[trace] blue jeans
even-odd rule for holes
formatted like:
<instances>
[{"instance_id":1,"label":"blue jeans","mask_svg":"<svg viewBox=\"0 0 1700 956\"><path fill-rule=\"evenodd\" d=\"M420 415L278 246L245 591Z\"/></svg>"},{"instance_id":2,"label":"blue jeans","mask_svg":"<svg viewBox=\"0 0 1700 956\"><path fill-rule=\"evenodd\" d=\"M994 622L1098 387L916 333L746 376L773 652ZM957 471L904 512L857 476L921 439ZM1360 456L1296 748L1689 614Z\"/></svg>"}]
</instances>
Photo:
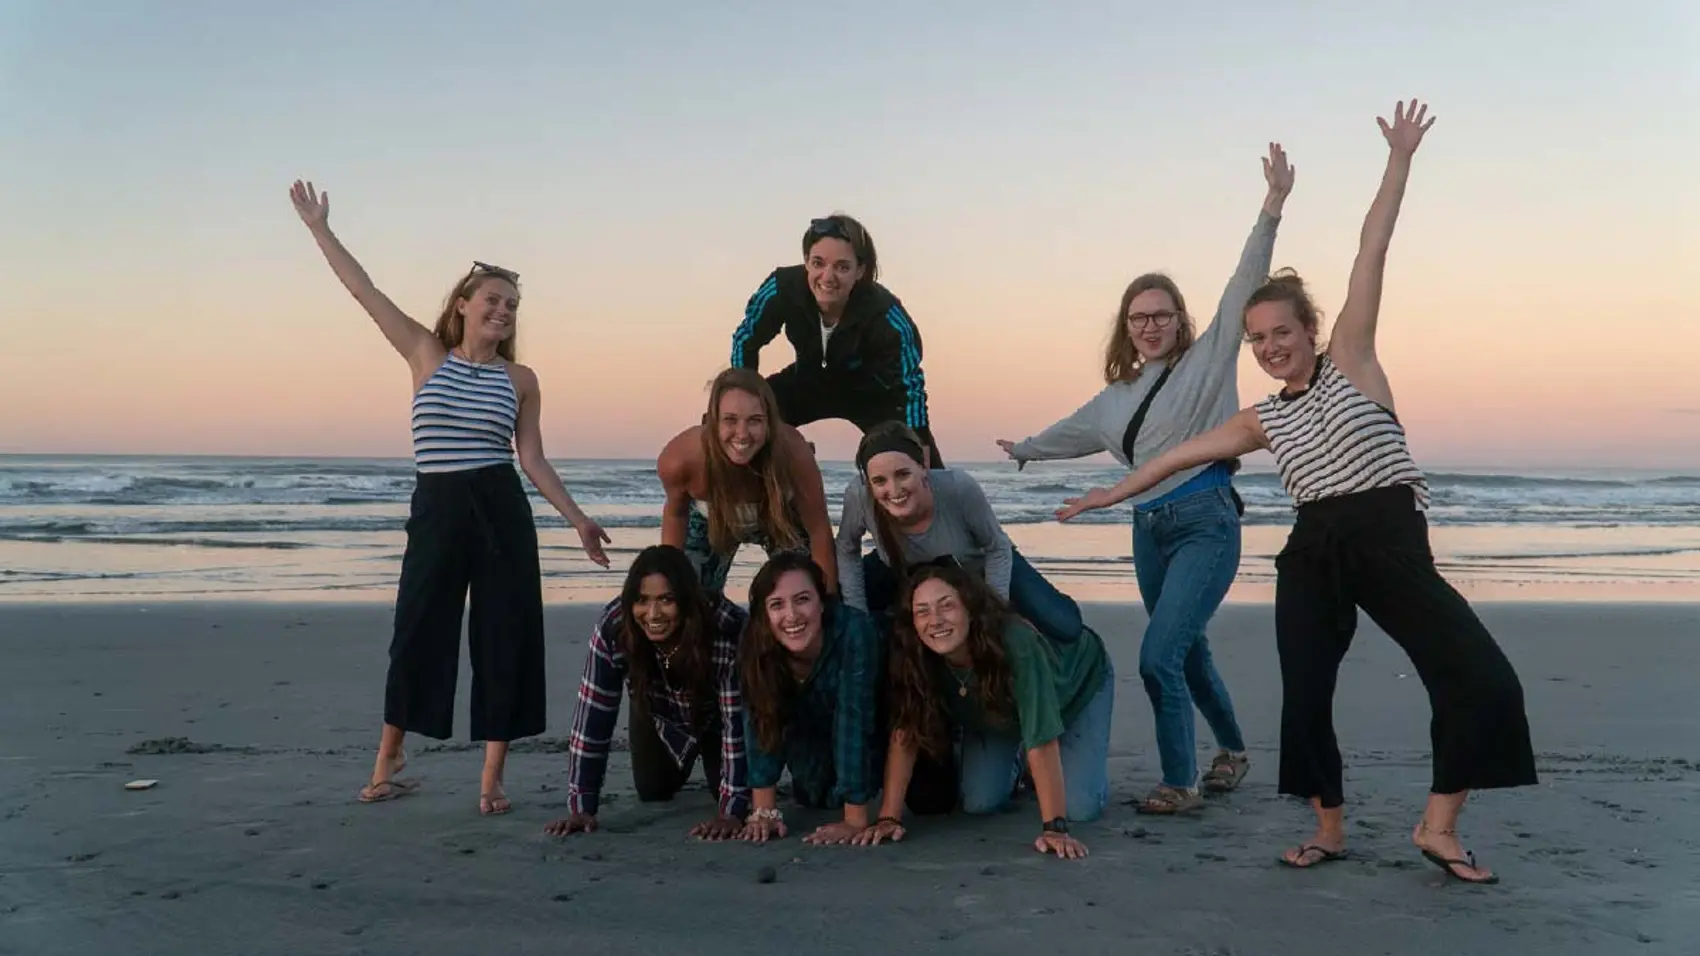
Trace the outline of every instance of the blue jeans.
<instances>
[{"instance_id":1,"label":"blue jeans","mask_svg":"<svg viewBox=\"0 0 1700 956\"><path fill-rule=\"evenodd\" d=\"M1018 549L1012 549L1013 557L1009 594L1010 604L1016 612L1032 624L1043 635L1056 643L1071 643L1080 637L1084 623L1078 604L1036 571ZM864 593L869 612L884 625L897 595L897 580L876 551L863 556Z\"/></svg>"},{"instance_id":2,"label":"blue jeans","mask_svg":"<svg viewBox=\"0 0 1700 956\"><path fill-rule=\"evenodd\" d=\"M1113 665L1106 656L1103 680L1090 702L1065 728L1059 742L1066 799L1064 812L1068 820L1075 822L1093 821L1102 815L1109 798L1107 762L1113 710L1115 677ZM960 754L960 778L962 809L967 814L995 813L1008 805L1025 759L1025 751L1018 733L987 733L964 730Z\"/></svg>"},{"instance_id":3,"label":"blue jeans","mask_svg":"<svg viewBox=\"0 0 1700 956\"><path fill-rule=\"evenodd\" d=\"M1212 660L1204 629L1236 576L1241 554L1241 524L1229 487L1209 488L1136 511L1133 522L1134 563L1141 597L1150 618L1140 647L1140 675L1152 703L1164 784L1187 789L1198 782L1193 705L1204 716L1221 748L1238 752L1245 747L1227 690Z\"/></svg>"}]
</instances>

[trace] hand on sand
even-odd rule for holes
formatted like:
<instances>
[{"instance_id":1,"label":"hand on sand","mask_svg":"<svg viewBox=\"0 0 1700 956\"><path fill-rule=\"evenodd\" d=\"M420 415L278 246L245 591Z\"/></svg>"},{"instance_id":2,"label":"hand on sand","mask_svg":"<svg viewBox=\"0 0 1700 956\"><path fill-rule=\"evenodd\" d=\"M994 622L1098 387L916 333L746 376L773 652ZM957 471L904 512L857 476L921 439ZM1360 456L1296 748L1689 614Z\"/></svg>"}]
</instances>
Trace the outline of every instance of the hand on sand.
<instances>
[{"instance_id":1,"label":"hand on sand","mask_svg":"<svg viewBox=\"0 0 1700 956\"><path fill-rule=\"evenodd\" d=\"M749 842L765 843L770 839L783 839L787 834L787 829L782 820L763 819L746 822L737 835L738 840Z\"/></svg>"},{"instance_id":2,"label":"hand on sand","mask_svg":"<svg viewBox=\"0 0 1700 956\"><path fill-rule=\"evenodd\" d=\"M874 846L884 841L901 842L906 834L906 830L901 823L889 819L879 821L864 829L852 839L852 843L859 846Z\"/></svg>"},{"instance_id":3,"label":"hand on sand","mask_svg":"<svg viewBox=\"0 0 1700 956\"><path fill-rule=\"evenodd\" d=\"M999 439L995 442L1006 454L1011 459L1017 462L1019 472L1024 469L1026 462L1017 456L1015 450L1016 443L1008 440Z\"/></svg>"},{"instance_id":4,"label":"hand on sand","mask_svg":"<svg viewBox=\"0 0 1700 956\"><path fill-rule=\"evenodd\" d=\"M318 193L312 183L298 180L293 185L290 194L294 208L305 224L311 229L323 226L327 223L329 206L328 193Z\"/></svg>"},{"instance_id":5,"label":"hand on sand","mask_svg":"<svg viewBox=\"0 0 1700 956\"><path fill-rule=\"evenodd\" d=\"M586 554L593 562L604 568L610 567L610 561L603 549L602 543L611 543L611 539L596 521L587 517L582 525L576 529Z\"/></svg>"},{"instance_id":6,"label":"hand on sand","mask_svg":"<svg viewBox=\"0 0 1700 956\"><path fill-rule=\"evenodd\" d=\"M718 814L714 819L698 824L691 828L690 835L706 841L718 842L737 838L743 825L738 819Z\"/></svg>"},{"instance_id":7,"label":"hand on sand","mask_svg":"<svg viewBox=\"0 0 1700 956\"><path fill-rule=\"evenodd\" d=\"M852 841L867 828L841 821L819 827L814 832L803 838L803 842L812 845L844 845L852 843Z\"/></svg>"},{"instance_id":8,"label":"hand on sand","mask_svg":"<svg viewBox=\"0 0 1700 956\"><path fill-rule=\"evenodd\" d=\"M1283 147L1278 143L1269 143L1269 156L1262 161L1264 175L1267 183L1270 197L1284 200L1290 193L1294 184L1295 168L1289 164Z\"/></svg>"},{"instance_id":9,"label":"hand on sand","mask_svg":"<svg viewBox=\"0 0 1700 956\"><path fill-rule=\"evenodd\" d=\"M1093 488L1084 495L1079 497L1065 499L1065 507L1056 511L1056 516L1059 521L1067 521L1089 510L1094 510L1108 506L1110 501L1111 490L1103 488Z\"/></svg>"},{"instance_id":10,"label":"hand on sand","mask_svg":"<svg viewBox=\"0 0 1700 956\"><path fill-rule=\"evenodd\" d=\"M1396 104L1395 118L1391 126L1383 117L1377 116L1378 124L1391 150L1409 156L1415 152L1428 129L1433 125L1435 118L1430 116L1424 121L1427 114L1427 105L1412 99L1408 108L1403 100Z\"/></svg>"},{"instance_id":11,"label":"hand on sand","mask_svg":"<svg viewBox=\"0 0 1700 956\"><path fill-rule=\"evenodd\" d=\"M556 820L546 825L545 833L552 836L563 837L576 832L590 833L598 829L598 824L594 815L580 813L576 813L564 818Z\"/></svg>"},{"instance_id":12,"label":"hand on sand","mask_svg":"<svg viewBox=\"0 0 1700 956\"><path fill-rule=\"evenodd\" d=\"M1066 834L1044 831L1035 842L1035 849L1041 853L1054 853L1062 859L1080 859L1087 856L1087 850L1083 843Z\"/></svg>"}]
</instances>

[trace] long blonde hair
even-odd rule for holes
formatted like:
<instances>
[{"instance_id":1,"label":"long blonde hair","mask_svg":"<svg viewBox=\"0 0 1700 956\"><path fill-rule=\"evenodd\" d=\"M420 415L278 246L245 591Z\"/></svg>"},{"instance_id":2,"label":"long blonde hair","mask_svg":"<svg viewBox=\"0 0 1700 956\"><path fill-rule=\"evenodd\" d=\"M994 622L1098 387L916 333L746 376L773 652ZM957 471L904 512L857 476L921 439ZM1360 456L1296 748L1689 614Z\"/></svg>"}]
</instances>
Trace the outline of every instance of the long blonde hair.
<instances>
[{"instance_id":1,"label":"long blonde hair","mask_svg":"<svg viewBox=\"0 0 1700 956\"><path fill-rule=\"evenodd\" d=\"M756 371L731 367L717 375L712 384L701 436L709 510L708 519L710 544L717 553L729 553L739 546L737 511L741 502L735 493L734 470L746 467L760 478L763 493L758 504L758 527L778 548L797 548L804 539L786 499L796 484L789 459L776 448L784 423L779 414L777 400L766 380ZM767 440L747 466L735 465L727 456L717 435L721 399L729 391L742 391L757 397L767 419Z\"/></svg>"},{"instance_id":2,"label":"long blonde hair","mask_svg":"<svg viewBox=\"0 0 1700 956\"><path fill-rule=\"evenodd\" d=\"M460 306L477 294L485 282L491 279L503 279L518 288L518 275L507 270L475 263L473 268L456 283L444 300L444 304L432 331L447 352L460 345L464 337L464 318ZM516 345L518 331L516 322L513 334L497 344L497 354L511 362L516 361L517 350Z\"/></svg>"},{"instance_id":3,"label":"long blonde hair","mask_svg":"<svg viewBox=\"0 0 1700 956\"><path fill-rule=\"evenodd\" d=\"M1167 275L1160 273L1147 273L1136 278L1129 284L1122 295L1106 351L1104 376L1107 384L1135 381L1143 370L1145 359L1138 351L1128 329L1127 312L1133 299L1146 291L1160 290L1170 297L1179 316L1174 347L1166 357L1171 364L1179 359L1194 341L1195 331L1193 322L1177 284Z\"/></svg>"}]
</instances>

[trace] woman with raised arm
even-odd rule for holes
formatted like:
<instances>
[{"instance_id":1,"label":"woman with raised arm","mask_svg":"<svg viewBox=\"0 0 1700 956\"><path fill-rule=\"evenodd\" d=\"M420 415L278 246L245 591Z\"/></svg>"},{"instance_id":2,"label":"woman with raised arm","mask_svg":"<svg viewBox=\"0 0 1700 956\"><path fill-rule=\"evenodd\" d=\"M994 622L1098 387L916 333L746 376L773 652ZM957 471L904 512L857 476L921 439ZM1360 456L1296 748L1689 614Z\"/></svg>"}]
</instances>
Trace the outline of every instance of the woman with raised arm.
<instances>
[{"instance_id":1,"label":"woman with raised arm","mask_svg":"<svg viewBox=\"0 0 1700 956\"><path fill-rule=\"evenodd\" d=\"M1286 387L1213 429L1148 461L1112 489L1094 489L1057 512L1060 519L1115 504L1184 469L1266 448L1273 452L1283 483L1298 508L1294 528L1277 560L1276 627L1283 686L1279 790L1311 801L1319 824L1311 839L1282 856L1289 866L1309 867L1345 856L1342 767L1331 714L1338 669L1355 632L1359 607L1408 654L1431 698L1433 778L1425 812L1411 836L1424 857L1461 881L1497 882L1460 844L1455 825L1470 790L1533 785L1536 773L1520 681L1511 664L1465 599L1436 571L1424 514L1430 498L1426 478L1411 456L1374 343L1386 258L1415 151L1432 122L1421 103L1398 104L1393 123L1377 118L1391 152L1380 187L1365 220L1344 303L1327 346L1319 349L1320 315L1297 275L1276 275L1251 296L1244 321L1259 367Z\"/></svg>"},{"instance_id":2,"label":"woman with raised arm","mask_svg":"<svg viewBox=\"0 0 1700 956\"><path fill-rule=\"evenodd\" d=\"M811 447L798 430L780 420L776 399L766 381L754 371L729 367L714 379L703 424L689 427L671 439L657 459L657 472L665 493L661 542L686 551L704 588L711 596L722 594L735 554L742 544L759 544L770 557L785 550L810 554L825 573L827 593L836 593L838 572L822 477Z\"/></svg>"},{"instance_id":3,"label":"woman with raised arm","mask_svg":"<svg viewBox=\"0 0 1700 956\"><path fill-rule=\"evenodd\" d=\"M1136 807L1142 813L1173 814L1201 808L1193 709L1204 715L1219 748L1201 784L1213 793L1234 790L1250 768L1243 737L1226 687L1212 660L1205 629L1236 576L1241 554L1240 501L1230 482L1238 462L1226 455L1180 470L1133 498L1133 556L1139 592L1149 617L1140 648L1140 674L1152 706L1163 779ZM1269 272L1280 217L1295 178L1281 144L1271 144L1263 166L1267 189L1255 224L1207 331L1197 337L1181 291L1169 277L1154 272L1136 278L1123 293L1105 358L1105 389L1069 417L1020 442L998 442L1017 461L1075 458L1107 451L1130 469L1225 421L1239 405L1235 371L1243 336L1244 303Z\"/></svg>"},{"instance_id":4,"label":"woman with raised arm","mask_svg":"<svg viewBox=\"0 0 1700 956\"><path fill-rule=\"evenodd\" d=\"M594 831L609 748L618 719L623 687L630 690L629 730L632 779L640 802L670 801L687 782L699 755L707 782L719 792L717 816L693 827L690 834L709 841L736 837L748 808L742 710L737 669L737 648L748 617L742 608L721 596L711 600L701 589L694 569L681 549L657 544L640 552L629 569L620 596L606 605L589 641L568 748L568 816L548 824L545 832L558 836Z\"/></svg>"},{"instance_id":5,"label":"woman with raised arm","mask_svg":"<svg viewBox=\"0 0 1700 956\"><path fill-rule=\"evenodd\" d=\"M1043 823L1034 849L1071 859L1086 856L1086 847L1069 833L1069 824L1098 819L1108 801L1107 759L1114 697L1114 670L1099 635L1088 629L1068 644L1054 644L1018 618L981 578L956 567L928 566L918 571L898 623L898 639L892 666L892 717L880 816L855 842L867 845L904 838L901 811L917 758L923 754L942 762L949 754L953 729L960 731L960 798L963 811L972 814L997 812L1008 804L1021 765L1030 771Z\"/></svg>"},{"instance_id":6,"label":"woman with raised arm","mask_svg":"<svg viewBox=\"0 0 1700 956\"><path fill-rule=\"evenodd\" d=\"M1067 642L1078 639L1084 626L1078 605L1039 574L1012 545L978 482L966 472L949 468L929 468L927 452L918 435L900 422L886 422L873 426L864 436L856 452L857 477L846 486L836 542L841 589L845 603L867 611L884 624L912 567L942 561L958 564L981 574L996 593L1052 641ZM877 549L863 557L862 541L871 532Z\"/></svg>"},{"instance_id":7,"label":"woman with raised arm","mask_svg":"<svg viewBox=\"0 0 1700 956\"><path fill-rule=\"evenodd\" d=\"M384 724L373 774L359 798L368 803L392 799L413 789L396 778L406 761L402 741L409 730L441 741L451 736L461 627L470 586L471 739L486 741L479 812L498 815L512 809L502 785L509 742L544 731L546 707L541 576L534 516L512 460L577 532L590 559L606 568L603 529L579 509L544 453L540 424L541 393L537 374L514 360L519 299L517 273L478 262L455 283L431 331L409 317L378 289L328 226L328 196L297 180L291 191L292 203L337 276L412 370L412 445L417 474L398 589L384 707Z\"/></svg>"}]
</instances>

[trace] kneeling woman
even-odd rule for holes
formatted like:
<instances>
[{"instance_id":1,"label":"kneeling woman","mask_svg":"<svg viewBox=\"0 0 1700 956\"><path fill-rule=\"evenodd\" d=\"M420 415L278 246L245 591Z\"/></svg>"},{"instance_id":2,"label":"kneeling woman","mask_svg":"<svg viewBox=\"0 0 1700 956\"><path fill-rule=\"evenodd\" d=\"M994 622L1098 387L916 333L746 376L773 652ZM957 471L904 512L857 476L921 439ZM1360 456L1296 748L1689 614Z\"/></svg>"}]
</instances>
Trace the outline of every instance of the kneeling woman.
<instances>
[{"instance_id":1,"label":"kneeling woman","mask_svg":"<svg viewBox=\"0 0 1700 956\"><path fill-rule=\"evenodd\" d=\"M760 842L787 834L776 791L782 772L790 768L792 797L800 806L820 808L843 805L843 821L817 828L805 842L829 844L847 843L869 825L868 805L876 789L883 741L878 717L885 643L868 614L828 598L823 571L807 556L783 551L758 570L750 589L751 620L739 650L753 806L740 838Z\"/></svg>"},{"instance_id":2,"label":"kneeling woman","mask_svg":"<svg viewBox=\"0 0 1700 956\"><path fill-rule=\"evenodd\" d=\"M947 560L980 572L993 590L1052 641L1069 642L1079 638L1084 624L1077 604L1040 575L1012 545L979 484L967 472L946 468L929 469L927 454L917 434L899 422L885 422L869 430L858 447L856 461L859 477L846 486L836 544L841 590L845 603L867 610L883 622L912 566ZM876 551L863 557L861 540L872 529Z\"/></svg>"},{"instance_id":3,"label":"kneeling woman","mask_svg":"<svg viewBox=\"0 0 1700 956\"><path fill-rule=\"evenodd\" d=\"M866 844L902 839L901 807L912 769L922 751L939 759L950 745L951 724L961 728L961 804L966 813L994 813L1009 803L1023 757L1032 777L1043 824L1034 849L1071 859L1086 856L1086 847L1068 833L1068 823L1098 819L1108 801L1107 757L1114 696L1114 670L1100 638L1090 627L1066 645L1050 642L1012 614L984 581L958 568L930 566L919 570L898 625L899 638L892 669L893 718L880 817L856 842Z\"/></svg>"},{"instance_id":4,"label":"kneeling woman","mask_svg":"<svg viewBox=\"0 0 1700 956\"><path fill-rule=\"evenodd\" d=\"M591 637L581 679L568 750L568 816L548 824L546 832L557 836L594 831L610 743L619 714L623 685L630 688L629 738L634 785L641 802L670 800L684 786L699 755L708 781L718 789L718 816L691 829L692 835L716 841L736 836L748 807L742 712L737 670L737 649L748 615L723 597L707 598L685 553L676 548L657 544L641 551L629 570L620 596L607 605Z\"/></svg>"}]
</instances>

